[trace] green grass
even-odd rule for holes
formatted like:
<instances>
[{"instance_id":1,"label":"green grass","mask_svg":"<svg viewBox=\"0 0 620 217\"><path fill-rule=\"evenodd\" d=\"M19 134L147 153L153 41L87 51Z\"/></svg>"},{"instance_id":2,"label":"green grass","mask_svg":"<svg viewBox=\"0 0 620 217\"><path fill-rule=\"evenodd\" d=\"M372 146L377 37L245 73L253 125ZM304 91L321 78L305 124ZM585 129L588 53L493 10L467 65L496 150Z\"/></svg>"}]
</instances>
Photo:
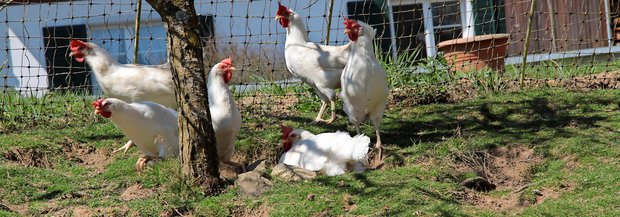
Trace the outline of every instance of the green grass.
<instances>
[{"instance_id":1,"label":"green grass","mask_svg":"<svg viewBox=\"0 0 620 217\"><path fill-rule=\"evenodd\" d=\"M33 148L41 150L53 164L54 168L28 167L0 157L0 201L22 209L24 215L54 215L80 207L91 209L108 209L109 214L150 216L178 212L209 216L230 216L244 211L268 213L272 216L308 216L324 213L331 215L396 216L496 216L501 215L536 216L618 216L620 200L619 150L620 109L617 100L620 96L619 90L600 90L589 92L573 92L557 89L541 89L514 93L496 93L454 104L433 104L404 108L398 107L389 109L383 122L383 140L386 144L386 169L333 177L320 176L316 179L297 183L274 180L275 187L259 198L246 199L238 197L235 187L228 187L218 196L206 197L179 174L178 160L172 159L156 162L141 176L137 176L134 166L139 154L135 148L124 154L108 155L109 161L101 171L66 157L62 151L68 140L83 146L91 146L108 152L122 145L127 140L109 121L90 117L92 121L69 124L65 127L36 127L25 130L8 132L0 136L0 156L16 148ZM476 173L453 170L452 164L461 152L489 150L499 147L521 145L534 149L542 158L541 162L532 166L525 182L534 184L517 196L525 201L536 200L531 189L543 189L558 193L540 203L499 210L475 205L454 195L465 190L457 184L466 178L473 177ZM295 104L286 118L244 112L244 124L236 148L252 158L260 155L261 150L278 150L279 122L295 127L303 127L314 132L342 130L352 131L342 111L334 125L308 125L319 106L318 100L303 94L299 103ZM140 185L155 192L144 199L123 201L121 195L128 186ZM511 196L510 190L500 189L478 195L499 200ZM350 195L356 207L348 212L344 210L342 199L345 194ZM366 125L363 129L366 134L373 135L371 126ZM15 214L0 208L0 215ZM314 201L306 200L309 194L316 195ZM460 136L456 135L456 128L460 128Z\"/></svg>"}]
</instances>

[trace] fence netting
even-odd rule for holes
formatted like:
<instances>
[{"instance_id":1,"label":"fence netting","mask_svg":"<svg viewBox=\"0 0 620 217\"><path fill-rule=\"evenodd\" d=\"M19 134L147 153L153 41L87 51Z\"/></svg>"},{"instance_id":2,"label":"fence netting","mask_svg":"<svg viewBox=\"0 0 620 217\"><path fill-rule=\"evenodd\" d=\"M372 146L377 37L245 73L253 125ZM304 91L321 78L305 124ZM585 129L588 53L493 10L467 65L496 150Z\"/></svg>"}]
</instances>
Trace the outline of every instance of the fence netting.
<instances>
[{"instance_id":1,"label":"fence netting","mask_svg":"<svg viewBox=\"0 0 620 217\"><path fill-rule=\"evenodd\" d=\"M330 45L343 45L350 41L344 34L344 17L366 22L377 29L376 47L377 58L384 63L388 71L391 88L412 87L413 91L421 81L430 82L419 77L445 72L449 77L458 75L472 79L486 76L499 80L494 85L506 85L500 80L513 81L523 72L526 79L565 79L615 71L620 67L613 54L620 52L620 13L619 0L538 0L533 6L531 0L324 0L282 0L281 3L302 16L310 41ZM49 127L94 120L90 106L91 100L104 96L88 65L69 56L69 43L71 39L79 39L99 45L121 64L135 64L154 65L167 63L166 29L158 14L147 3L133 0L31 1L0 1L0 67L0 131L19 130L36 126ZM195 0L204 47L206 71L221 59L231 55L238 70L234 75L231 87L242 112L280 117L288 117L300 101L320 102L311 90L288 72L284 57L284 45L288 32L275 19L278 0ZM135 32L137 9L141 5L139 35ZM137 40L137 55L133 54Z\"/></svg>"}]
</instances>

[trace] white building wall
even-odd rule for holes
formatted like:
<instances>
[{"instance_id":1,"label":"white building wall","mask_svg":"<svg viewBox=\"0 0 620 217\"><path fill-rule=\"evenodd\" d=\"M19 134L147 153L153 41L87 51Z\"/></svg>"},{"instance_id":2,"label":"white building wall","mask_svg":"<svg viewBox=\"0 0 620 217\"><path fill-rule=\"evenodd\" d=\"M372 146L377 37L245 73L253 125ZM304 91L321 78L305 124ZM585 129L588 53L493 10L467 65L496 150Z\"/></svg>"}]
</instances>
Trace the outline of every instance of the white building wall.
<instances>
[{"instance_id":1,"label":"white building wall","mask_svg":"<svg viewBox=\"0 0 620 217\"><path fill-rule=\"evenodd\" d=\"M127 34L123 37L125 49L121 49L127 59L131 60L133 55L133 32L135 16L135 1L115 0L93 0L91 1L72 1L52 3L17 5L9 6L0 12L0 48L9 47L10 51L0 50L0 60L9 60L10 69L0 71L0 86L5 87L30 88L35 90L40 89L36 96L42 96L47 86L45 51L42 28L47 27L86 24L89 38L92 32L108 29L124 29ZM277 8L277 1L220 1L213 3L205 0L196 2L197 14L214 15L214 30L218 46L235 47L243 52L254 49L266 50L263 54L268 56L275 65L284 63L283 48L286 31L274 19ZM324 40L327 23L327 13L329 1L325 0L296 0L286 1L281 2L308 19L306 23L311 41L318 42ZM342 15L346 15L346 2L336 1L334 8L334 17L332 21L331 44L343 44L347 40L342 33ZM142 26L152 26L161 25L160 16L143 0L142 11ZM91 41L106 40L112 43L119 43L108 39L95 39ZM141 32L141 38L149 37L147 32ZM315 4L307 9L303 9L311 3ZM166 40L160 37L155 40ZM8 79L2 79L6 75Z\"/></svg>"}]
</instances>

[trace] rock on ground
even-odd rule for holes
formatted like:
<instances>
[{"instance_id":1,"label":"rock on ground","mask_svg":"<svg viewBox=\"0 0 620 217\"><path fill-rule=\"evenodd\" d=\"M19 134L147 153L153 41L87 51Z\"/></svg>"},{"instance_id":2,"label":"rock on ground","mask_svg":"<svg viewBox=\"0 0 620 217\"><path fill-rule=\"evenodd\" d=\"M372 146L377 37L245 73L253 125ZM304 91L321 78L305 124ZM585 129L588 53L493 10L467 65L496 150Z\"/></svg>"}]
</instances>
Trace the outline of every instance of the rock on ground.
<instances>
[{"instance_id":1,"label":"rock on ground","mask_svg":"<svg viewBox=\"0 0 620 217\"><path fill-rule=\"evenodd\" d=\"M299 181L316 177L316 172L307 170L305 169L279 163L272 170L271 176L278 177L286 181Z\"/></svg>"}]
</instances>

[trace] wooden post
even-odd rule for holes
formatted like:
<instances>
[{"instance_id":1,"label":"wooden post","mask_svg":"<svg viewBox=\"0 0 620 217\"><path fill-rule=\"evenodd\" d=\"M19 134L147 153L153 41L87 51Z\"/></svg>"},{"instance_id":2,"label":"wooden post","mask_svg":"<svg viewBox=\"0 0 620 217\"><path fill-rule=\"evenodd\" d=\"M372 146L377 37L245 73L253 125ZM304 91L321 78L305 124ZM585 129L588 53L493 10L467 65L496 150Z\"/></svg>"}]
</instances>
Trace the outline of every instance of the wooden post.
<instances>
[{"instance_id":1,"label":"wooden post","mask_svg":"<svg viewBox=\"0 0 620 217\"><path fill-rule=\"evenodd\" d=\"M133 63L136 64L138 64L138 48L139 44L140 26L141 12L142 0L138 0L137 3L137 9L135 23L135 34L134 51L133 55L134 55L133 59Z\"/></svg>"},{"instance_id":2,"label":"wooden post","mask_svg":"<svg viewBox=\"0 0 620 217\"><path fill-rule=\"evenodd\" d=\"M330 3L328 15L328 19L327 32L325 42L324 44L326 45L330 44L329 43L331 28L333 12L334 0L331 0Z\"/></svg>"},{"instance_id":3,"label":"wooden post","mask_svg":"<svg viewBox=\"0 0 620 217\"><path fill-rule=\"evenodd\" d=\"M536 4L536 0L532 0L531 3L528 20L528 25L525 38L524 45L524 50L521 69L520 80L520 88L523 89L524 87L524 80L526 69L527 54L528 50L530 36L531 32L533 15L535 8Z\"/></svg>"}]
</instances>

